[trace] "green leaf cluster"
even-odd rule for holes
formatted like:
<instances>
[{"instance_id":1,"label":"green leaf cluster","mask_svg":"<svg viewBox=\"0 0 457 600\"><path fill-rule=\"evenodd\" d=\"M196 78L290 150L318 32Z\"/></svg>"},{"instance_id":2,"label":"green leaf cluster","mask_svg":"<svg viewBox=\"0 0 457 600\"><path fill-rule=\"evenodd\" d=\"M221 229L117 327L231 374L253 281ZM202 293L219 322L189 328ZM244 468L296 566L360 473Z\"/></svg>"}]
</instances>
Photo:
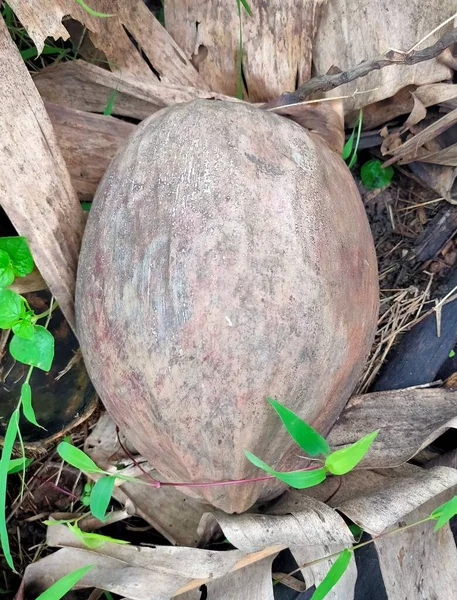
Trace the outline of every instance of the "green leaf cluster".
<instances>
[{"instance_id":1,"label":"green leaf cluster","mask_svg":"<svg viewBox=\"0 0 457 600\"><path fill-rule=\"evenodd\" d=\"M41 316L35 314L23 297L14 291L6 288L13 283L16 276L22 277L32 272L34 263L26 238L17 236L0 238L0 329L12 329L14 334L9 347L11 355L20 362L46 371L50 370L54 354L54 338L45 327L35 324Z\"/></svg>"},{"instance_id":2,"label":"green leaf cluster","mask_svg":"<svg viewBox=\"0 0 457 600\"><path fill-rule=\"evenodd\" d=\"M289 472L280 472L273 469L258 457L245 449L245 455L251 463L294 488L301 489L317 485L325 480L327 473L335 475L343 475L352 470L362 459L367 453L380 430L372 432L349 446L332 452L326 440L318 432L291 410L272 398L267 398L281 419L289 434L305 453L311 457L323 455L323 466L319 468L312 467L307 469Z\"/></svg>"}]
</instances>

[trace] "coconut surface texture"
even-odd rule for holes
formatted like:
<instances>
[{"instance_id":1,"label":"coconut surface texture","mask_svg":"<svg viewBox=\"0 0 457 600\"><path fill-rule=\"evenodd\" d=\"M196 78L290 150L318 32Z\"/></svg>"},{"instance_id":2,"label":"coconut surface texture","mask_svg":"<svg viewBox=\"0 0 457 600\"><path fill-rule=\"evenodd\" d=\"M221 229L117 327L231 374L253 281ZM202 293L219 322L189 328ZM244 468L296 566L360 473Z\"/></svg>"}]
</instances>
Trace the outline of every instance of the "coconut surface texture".
<instances>
[{"instance_id":1,"label":"coconut surface texture","mask_svg":"<svg viewBox=\"0 0 457 600\"><path fill-rule=\"evenodd\" d=\"M214 482L266 475L244 458L246 448L279 470L303 468L307 463L265 397L274 396L325 435L341 412L363 368L375 332L378 307L378 284L375 252L363 205L351 174L339 156L327 148L323 141L290 120L242 103L198 100L159 111L142 123L113 160L97 192L89 216L79 263L77 287L77 329L87 368L104 405L131 442L169 482ZM243 512L260 499L272 498L284 489L282 482L271 480L266 482L180 489L227 512Z\"/></svg>"}]
</instances>

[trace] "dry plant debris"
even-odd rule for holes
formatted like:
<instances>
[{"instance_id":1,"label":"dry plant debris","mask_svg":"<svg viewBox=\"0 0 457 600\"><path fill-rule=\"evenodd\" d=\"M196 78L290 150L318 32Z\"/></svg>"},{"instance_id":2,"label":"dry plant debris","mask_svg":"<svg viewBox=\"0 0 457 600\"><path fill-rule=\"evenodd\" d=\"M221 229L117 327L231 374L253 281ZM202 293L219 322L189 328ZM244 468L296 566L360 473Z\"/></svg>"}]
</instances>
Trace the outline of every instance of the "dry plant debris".
<instances>
[{"instance_id":1,"label":"dry plant debris","mask_svg":"<svg viewBox=\"0 0 457 600\"><path fill-rule=\"evenodd\" d=\"M3 29L0 33L0 49L11 57L11 69L4 71L4 105L20 112L24 126L7 132L15 139L39 140L34 150L35 171L30 164L24 171L33 174L32 218L22 221L7 203L23 173L15 170L3 185L2 203L19 230L30 238L41 272L65 309L68 320L72 319L72 289L77 250L84 223L57 144L66 160L74 186L81 196L90 196L105 168L97 158L108 159L134 125L88 113L103 112L112 90L117 90L115 114L140 120L164 106L198 97L225 98L215 92L233 93L238 81L234 56L239 46L237 10L214 19L221 2L214 0L205 15L209 3L167 3L170 36L138 0L129 13L120 2L92 1L95 10L118 13L114 20L96 20L74 2L11 0L11 4L40 49L48 35L68 35L61 18L70 13L88 27L89 35L115 73L80 61L48 67L34 79L43 99L61 106L48 106L56 132L54 136L42 102ZM409 176L427 182L440 196L399 197L394 185L385 206L394 232L388 249L380 247L381 312L376 342L358 392L367 392L390 349L405 332L432 310L439 316L440 304L432 306L430 296L442 271L452 267L455 248L451 239L435 253L424 274L404 273L403 262L444 196L449 201L456 168L455 144L443 146L435 139L455 122L456 84L434 82L450 80L452 63L450 51L430 61L457 40L449 18L456 7L450 0L441 3L436 25L450 21L430 37L423 35L430 28L429 17L413 0L411 21L406 28L400 14L405 6L393 2L388 16L383 3L373 0L366 9L374 16L358 24L354 45L341 38L340 22L353 29L353 14L342 5L308 0L309 9L298 40L291 40L290 27L296 22L297 2L279 3L286 22L276 22L264 7L243 20L243 66L249 100L266 100L303 82L296 99L327 90L368 73L363 80L339 88L336 94L345 96L346 111L370 104L363 114L365 127L377 127L411 111L410 118L393 134L414 136L392 149L393 160L410 166ZM173 543L185 544L188 548L128 548L108 544L94 552L81 547L63 526L49 527L48 544L64 548L27 568L25 581L43 586L64 571L60 558L68 559L68 570L92 557L101 567L83 582L142 600L152 587L165 599L179 592L182 600L200 599L199 587L205 579L209 597L271 599L271 563L278 550L292 544L300 565L307 562L328 544L351 544L346 526L325 501L376 535L400 520L412 521L440 502L457 484L454 469L423 470L408 465L398 468L357 470L340 484L334 478L315 490L317 500L296 492L286 493L269 515L206 515L199 528L202 536L220 527L238 549L222 553L189 548L199 544L198 524L207 507L172 490L119 486L114 497L127 509L113 512L111 522L128 517L133 509ZM334 444L346 445L364 428L382 427L368 467L397 465L411 457L448 427L455 427L456 406L452 391L427 389L354 396L329 436ZM456 550L448 527L434 537L429 522L418 529L375 541L388 597L407 596L421 577L425 597L451 598L456 588L455 571ZM80 493L81 476L48 456L35 470L22 498L18 495L11 506L10 524L21 511L35 512L25 520L31 526L58 507L71 510ZM110 444L103 461L121 458L113 424L105 415L98 424L111 432L95 430L87 441L102 464L103 442ZM28 547L19 530L16 551L22 567L39 559L47 551L43 542ZM353 597L356 571L354 563L328 598L349 600ZM348 71L309 80L312 44L318 14L322 17L314 42L314 61L322 74L335 65ZM323 579L330 565L323 562L320 567L303 569L307 587ZM429 124L418 101L426 108L439 104L451 112ZM37 197L35 182L46 172L54 173L52 186ZM44 246L37 230L50 239L49 221L55 224L53 246ZM379 37L359 33L367 23L376 22ZM366 197L368 207L384 202L382 193ZM54 209L41 211L50 189ZM394 49L381 48L380 39L395 39ZM22 104L11 91L16 88L25 90ZM416 42L427 38L428 49L416 50ZM350 67L386 49L378 59ZM60 243L61 236L73 246L70 253ZM262 21L263 43L259 45L258 25ZM137 564L140 555L147 556L148 566ZM78 179L78 167L85 164L88 170ZM78 134L89 137L87 149ZM455 299L452 292L442 303ZM206 58L200 47L210 49ZM78 133L75 123L85 126Z\"/></svg>"}]
</instances>

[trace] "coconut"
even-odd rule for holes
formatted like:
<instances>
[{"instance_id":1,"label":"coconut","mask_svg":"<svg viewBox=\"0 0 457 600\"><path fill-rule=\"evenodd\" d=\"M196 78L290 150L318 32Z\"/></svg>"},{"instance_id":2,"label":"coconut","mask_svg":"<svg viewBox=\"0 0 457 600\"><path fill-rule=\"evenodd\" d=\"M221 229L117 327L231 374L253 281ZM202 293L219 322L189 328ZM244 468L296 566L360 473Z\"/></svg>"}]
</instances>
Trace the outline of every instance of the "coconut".
<instances>
[{"instance_id":1,"label":"coconut","mask_svg":"<svg viewBox=\"0 0 457 600\"><path fill-rule=\"evenodd\" d=\"M378 281L374 245L358 190L344 162L319 136L284 117L243 103L199 100L160 110L142 123L113 160L98 189L88 219L79 263L76 300L77 329L87 369L103 403L129 440L166 480L177 482L218 482L266 475L244 458L246 448L280 471L306 466L303 454L289 436L265 397L276 398L325 435L341 412L362 371L375 332L378 304ZM229 513L245 511L258 500L274 497L285 488L281 481L269 481L181 489Z\"/></svg>"}]
</instances>

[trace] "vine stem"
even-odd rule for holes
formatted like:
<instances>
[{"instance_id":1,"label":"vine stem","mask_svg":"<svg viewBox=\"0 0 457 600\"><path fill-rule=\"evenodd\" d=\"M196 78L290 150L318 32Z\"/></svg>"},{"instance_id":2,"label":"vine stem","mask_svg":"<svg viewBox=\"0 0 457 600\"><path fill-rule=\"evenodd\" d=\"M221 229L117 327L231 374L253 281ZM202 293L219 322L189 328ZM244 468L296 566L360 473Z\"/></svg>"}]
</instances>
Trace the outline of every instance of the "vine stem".
<instances>
[{"instance_id":1,"label":"vine stem","mask_svg":"<svg viewBox=\"0 0 457 600\"><path fill-rule=\"evenodd\" d=\"M274 580L274 584L280 583L285 577L293 575L305 568L309 567L324 561L338 556L345 550L353 551L357 549L361 548L389 535L403 531L434 519L431 514L423 519L401 527L385 532L373 537L369 540L343 549L339 551L304 564L300 566L291 572Z\"/></svg>"},{"instance_id":2,"label":"vine stem","mask_svg":"<svg viewBox=\"0 0 457 600\"><path fill-rule=\"evenodd\" d=\"M137 468L146 476L151 480L150 484L144 481L140 481L136 478L130 478L127 480L134 480L145 485L158 488L165 486L172 487L210 487L257 482L275 479L277 479L276 476L271 475L237 480L227 480L216 482L196 482L192 483L180 482L161 482L156 479L145 469L142 466L123 443L119 434L119 428L116 426L116 433L118 442L122 450L130 459ZM299 469L299 471L304 471L315 470L321 467L317 466L313 466ZM123 477L118 477L119 479L123 479Z\"/></svg>"}]
</instances>

